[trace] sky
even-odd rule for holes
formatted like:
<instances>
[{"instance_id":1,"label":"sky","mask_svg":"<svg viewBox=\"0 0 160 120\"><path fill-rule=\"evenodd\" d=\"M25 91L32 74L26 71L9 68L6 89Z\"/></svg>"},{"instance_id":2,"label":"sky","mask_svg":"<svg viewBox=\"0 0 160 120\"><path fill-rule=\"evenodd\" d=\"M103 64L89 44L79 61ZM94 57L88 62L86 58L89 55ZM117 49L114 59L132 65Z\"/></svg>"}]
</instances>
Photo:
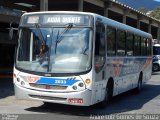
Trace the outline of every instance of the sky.
<instances>
[{"instance_id":1,"label":"sky","mask_svg":"<svg viewBox=\"0 0 160 120\"><path fill-rule=\"evenodd\" d=\"M136 9L142 8L143 7L149 11L150 10L152 10L160 6L160 0L117 0L120 1L120 2L125 4Z\"/></svg>"},{"instance_id":2,"label":"sky","mask_svg":"<svg viewBox=\"0 0 160 120\"><path fill-rule=\"evenodd\" d=\"M160 0L152 0L155 1L160 2Z\"/></svg>"}]
</instances>

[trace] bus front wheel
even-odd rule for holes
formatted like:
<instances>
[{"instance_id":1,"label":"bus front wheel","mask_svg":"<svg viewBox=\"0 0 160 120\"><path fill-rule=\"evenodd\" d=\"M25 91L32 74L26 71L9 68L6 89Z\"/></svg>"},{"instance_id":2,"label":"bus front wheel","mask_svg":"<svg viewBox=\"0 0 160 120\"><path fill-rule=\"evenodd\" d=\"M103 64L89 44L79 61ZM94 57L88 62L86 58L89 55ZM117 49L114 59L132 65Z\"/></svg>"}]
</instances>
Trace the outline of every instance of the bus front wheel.
<instances>
[{"instance_id":1,"label":"bus front wheel","mask_svg":"<svg viewBox=\"0 0 160 120\"><path fill-rule=\"evenodd\" d=\"M114 81L110 80L107 85L106 87L104 100L100 103L101 108L102 107L106 107L109 103L110 102L113 95L113 82Z\"/></svg>"}]
</instances>

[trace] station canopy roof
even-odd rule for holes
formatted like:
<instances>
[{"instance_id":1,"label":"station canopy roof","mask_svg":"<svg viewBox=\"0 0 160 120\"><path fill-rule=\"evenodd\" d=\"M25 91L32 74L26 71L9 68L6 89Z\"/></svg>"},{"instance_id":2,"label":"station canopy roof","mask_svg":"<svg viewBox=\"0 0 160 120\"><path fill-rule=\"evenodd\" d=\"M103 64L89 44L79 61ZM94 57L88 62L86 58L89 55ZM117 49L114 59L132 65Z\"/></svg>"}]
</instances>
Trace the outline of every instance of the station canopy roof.
<instances>
[{"instance_id":1,"label":"station canopy roof","mask_svg":"<svg viewBox=\"0 0 160 120\"><path fill-rule=\"evenodd\" d=\"M40 0L0 0L0 6L6 7L11 9L15 9L17 10L30 12L33 11L40 11ZM78 6L78 0L60 0L56 1L52 0L48 0L48 3L49 7L48 5L49 10L66 10L72 8L73 8L73 5L76 9Z\"/></svg>"}]
</instances>

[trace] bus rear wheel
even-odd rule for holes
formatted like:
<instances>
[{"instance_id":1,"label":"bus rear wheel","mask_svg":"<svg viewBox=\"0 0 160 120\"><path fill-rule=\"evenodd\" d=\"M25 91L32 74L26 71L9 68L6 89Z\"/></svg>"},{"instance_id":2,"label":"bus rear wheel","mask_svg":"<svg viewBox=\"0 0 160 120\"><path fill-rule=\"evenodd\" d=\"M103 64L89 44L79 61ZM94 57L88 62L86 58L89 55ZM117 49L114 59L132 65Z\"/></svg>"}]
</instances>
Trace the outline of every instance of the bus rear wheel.
<instances>
[{"instance_id":1,"label":"bus rear wheel","mask_svg":"<svg viewBox=\"0 0 160 120\"><path fill-rule=\"evenodd\" d=\"M159 65L157 64L153 64L153 68L152 68L154 72L159 71Z\"/></svg>"},{"instance_id":2,"label":"bus rear wheel","mask_svg":"<svg viewBox=\"0 0 160 120\"><path fill-rule=\"evenodd\" d=\"M137 86L135 90L136 93L140 93L142 89L142 83L143 75L141 73L138 80Z\"/></svg>"}]
</instances>

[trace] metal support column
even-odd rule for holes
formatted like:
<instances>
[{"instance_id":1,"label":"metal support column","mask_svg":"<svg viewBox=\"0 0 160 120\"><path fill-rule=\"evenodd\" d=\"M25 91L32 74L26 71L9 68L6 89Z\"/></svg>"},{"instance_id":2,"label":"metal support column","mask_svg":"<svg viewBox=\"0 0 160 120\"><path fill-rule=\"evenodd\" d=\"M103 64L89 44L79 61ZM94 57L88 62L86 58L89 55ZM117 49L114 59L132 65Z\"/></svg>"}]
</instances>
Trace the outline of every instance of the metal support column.
<instances>
[{"instance_id":1,"label":"metal support column","mask_svg":"<svg viewBox=\"0 0 160 120\"><path fill-rule=\"evenodd\" d=\"M84 0L78 0L78 11L83 11L83 4Z\"/></svg>"},{"instance_id":2,"label":"metal support column","mask_svg":"<svg viewBox=\"0 0 160 120\"><path fill-rule=\"evenodd\" d=\"M40 0L40 11L48 11L48 0Z\"/></svg>"}]
</instances>

